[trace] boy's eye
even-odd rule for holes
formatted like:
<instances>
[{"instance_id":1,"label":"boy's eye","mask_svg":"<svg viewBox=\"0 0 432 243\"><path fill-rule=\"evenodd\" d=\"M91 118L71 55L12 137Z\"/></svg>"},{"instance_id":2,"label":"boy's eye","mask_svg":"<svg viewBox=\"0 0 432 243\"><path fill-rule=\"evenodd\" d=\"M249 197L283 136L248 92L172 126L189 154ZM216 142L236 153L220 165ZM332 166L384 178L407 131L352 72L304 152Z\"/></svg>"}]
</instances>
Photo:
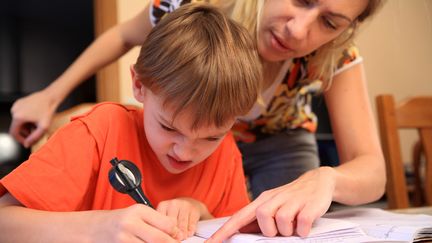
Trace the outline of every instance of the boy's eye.
<instances>
[{"instance_id":1,"label":"boy's eye","mask_svg":"<svg viewBox=\"0 0 432 243\"><path fill-rule=\"evenodd\" d=\"M313 5L313 4L312 0L296 0L297 4L301 6L305 6L308 7Z\"/></svg>"},{"instance_id":2,"label":"boy's eye","mask_svg":"<svg viewBox=\"0 0 432 243\"><path fill-rule=\"evenodd\" d=\"M209 137L211 138L206 138L206 140L212 142L218 141L222 138L220 137Z\"/></svg>"},{"instance_id":3,"label":"boy's eye","mask_svg":"<svg viewBox=\"0 0 432 243\"><path fill-rule=\"evenodd\" d=\"M174 132L175 130L175 129L168 127L162 124L160 124L163 129L170 132Z\"/></svg>"}]
</instances>

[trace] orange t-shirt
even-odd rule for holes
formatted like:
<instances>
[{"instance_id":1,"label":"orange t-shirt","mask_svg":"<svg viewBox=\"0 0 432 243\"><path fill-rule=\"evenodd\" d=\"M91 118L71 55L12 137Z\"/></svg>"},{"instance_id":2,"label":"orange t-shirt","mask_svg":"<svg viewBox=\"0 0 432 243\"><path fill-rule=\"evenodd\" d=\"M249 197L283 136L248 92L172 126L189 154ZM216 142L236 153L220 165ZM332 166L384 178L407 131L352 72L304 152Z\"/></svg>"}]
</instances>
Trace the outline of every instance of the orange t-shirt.
<instances>
[{"instance_id":1,"label":"orange t-shirt","mask_svg":"<svg viewBox=\"0 0 432 243\"><path fill-rule=\"evenodd\" d=\"M231 134L226 136L219 147L203 162L180 174L172 174L165 170L148 144L143 127L143 110L110 103L102 103L94 107L90 112L74 118L71 123L58 130L40 150L31 155L29 159L0 181L0 196L7 191L25 206L29 208L52 211L70 211L114 209L127 207L135 203L129 195L116 192L109 183L108 174L112 166L109 161L115 156L120 160L128 160L134 163L139 169L142 175L142 186L144 193L155 207L160 201L182 197L191 197L204 203L215 217L231 215L249 202L245 185L245 179L243 173L241 155Z\"/></svg>"}]
</instances>

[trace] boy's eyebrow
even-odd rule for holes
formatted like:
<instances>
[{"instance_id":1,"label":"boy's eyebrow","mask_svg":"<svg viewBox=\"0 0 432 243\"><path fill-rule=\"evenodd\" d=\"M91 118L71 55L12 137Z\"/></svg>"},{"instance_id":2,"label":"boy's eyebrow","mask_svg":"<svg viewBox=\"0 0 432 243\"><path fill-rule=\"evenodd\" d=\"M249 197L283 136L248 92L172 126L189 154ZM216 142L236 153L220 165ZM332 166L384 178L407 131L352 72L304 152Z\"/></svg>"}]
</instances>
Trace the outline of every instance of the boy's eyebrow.
<instances>
[{"instance_id":1,"label":"boy's eyebrow","mask_svg":"<svg viewBox=\"0 0 432 243\"><path fill-rule=\"evenodd\" d=\"M160 120L162 120L162 122L169 125L173 128L174 128L172 124L170 123L172 122L168 122L161 114L158 114Z\"/></svg>"},{"instance_id":2,"label":"boy's eyebrow","mask_svg":"<svg viewBox=\"0 0 432 243\"><path fill-rule=\"evenodd\" d=\"M174 127L172 123L167 121L161 114L158 114L159 118L162 122L163 123L166 125L169 125L171 129L178 131L179 131L178 129Z\"/></svg>"},{"instance_id":3,"label":"boy's eyebrow","mask_svg":"<svg viewBox=\"0 0 432 243\"><path fill-rule=\"evenodd\" d=\"M230 129L227 131L223 132L219 134L213 135L205 138L210 138L221 137L225 136L231 129Z\"/></svg>"},{"instance_id":4,"label":"boy's eyebrow","mask_svg":"<svg viewBox=\"0 0 432 243\"><path fill-rule=\"evenodd\" d=\"M169 122L160 114L158 114L160 119L162 122L162 123L166 124L170 126L170 128L183 135L184 135L181 131L174 126ZM209 136L202 138L198 138L201 139L206 139L211 138L222 137L226 135L231 129L231 128L226 131L219 134Z\"/></svg>"}]
</instances>

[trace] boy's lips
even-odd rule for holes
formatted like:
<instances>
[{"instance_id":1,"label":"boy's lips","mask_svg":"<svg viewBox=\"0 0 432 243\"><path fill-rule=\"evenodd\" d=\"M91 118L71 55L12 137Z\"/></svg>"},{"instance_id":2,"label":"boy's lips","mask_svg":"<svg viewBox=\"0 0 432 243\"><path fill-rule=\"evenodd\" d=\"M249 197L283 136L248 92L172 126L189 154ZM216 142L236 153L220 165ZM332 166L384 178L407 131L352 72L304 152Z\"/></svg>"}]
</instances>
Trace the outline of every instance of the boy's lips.
<instances>
[{"instance_id":1,"label":"boy's lips","mask_svg":"<svg viewBox=\"0 0 432 243\"><path fill-rule=\"evenodd\" d=\"M179 170L183 170L188 168L192 163L192 161L191 160L187 161L182 161L178 160L173 157L169 155L167 155L169 162L169 163L174 169Z\"/></svg>"}]
</instances>

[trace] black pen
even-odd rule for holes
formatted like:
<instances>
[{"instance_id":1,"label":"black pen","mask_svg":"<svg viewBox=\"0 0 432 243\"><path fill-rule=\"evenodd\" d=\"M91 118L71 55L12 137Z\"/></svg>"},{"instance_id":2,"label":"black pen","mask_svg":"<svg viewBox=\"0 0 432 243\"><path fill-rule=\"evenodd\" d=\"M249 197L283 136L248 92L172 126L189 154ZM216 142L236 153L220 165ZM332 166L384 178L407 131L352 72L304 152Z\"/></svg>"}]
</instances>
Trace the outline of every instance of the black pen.
<instances>
[{"instance_id":1,"label":"black pen","mask_svg":"<svg viewBox=\"0 0 432 243\"><path fill-rule=\"evenodd\" d=\"M114 189L121 193L126 193L132 197L136 202L146 205L152 208L154 208L147 197L145 196L141 186L142 177L140 172L136 165L129 161L125 160L118 160L115 156L110 162L113 166L109 173L109 180Z\"/></svg>"}]
</instances>

